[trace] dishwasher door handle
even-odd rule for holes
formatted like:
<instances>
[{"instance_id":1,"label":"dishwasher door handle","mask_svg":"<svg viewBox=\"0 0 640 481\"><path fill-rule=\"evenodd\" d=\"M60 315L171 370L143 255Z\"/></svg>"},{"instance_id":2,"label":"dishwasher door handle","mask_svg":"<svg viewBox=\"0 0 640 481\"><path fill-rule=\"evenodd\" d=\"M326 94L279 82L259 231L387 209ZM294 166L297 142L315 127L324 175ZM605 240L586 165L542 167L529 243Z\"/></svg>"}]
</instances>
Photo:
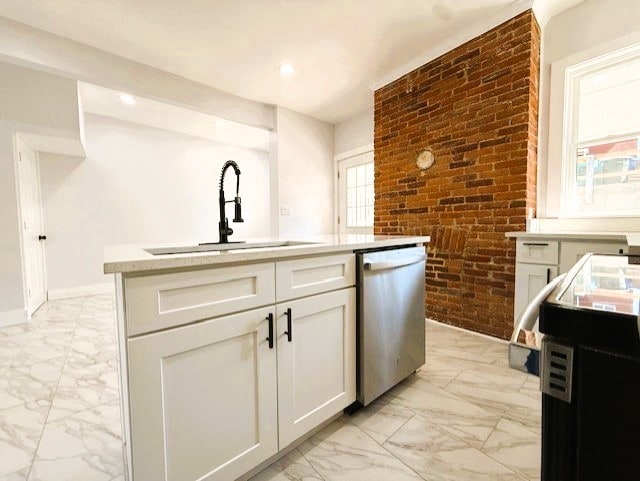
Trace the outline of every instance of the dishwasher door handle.
<instances>
[{"instance_id":1,"label":"dishwasher door handle","mask_svg":"<svg viewBox=\"0 0 640 481\"><path fill-rule=\"evenodd\" d=\"M367 270L372 271L397 268L410 265L421 262L426 260L427 255L424 254L416 256L401 258L396 260L373 262L368 262L364 263L364 269Z\"/></svg>"}]
</instances>

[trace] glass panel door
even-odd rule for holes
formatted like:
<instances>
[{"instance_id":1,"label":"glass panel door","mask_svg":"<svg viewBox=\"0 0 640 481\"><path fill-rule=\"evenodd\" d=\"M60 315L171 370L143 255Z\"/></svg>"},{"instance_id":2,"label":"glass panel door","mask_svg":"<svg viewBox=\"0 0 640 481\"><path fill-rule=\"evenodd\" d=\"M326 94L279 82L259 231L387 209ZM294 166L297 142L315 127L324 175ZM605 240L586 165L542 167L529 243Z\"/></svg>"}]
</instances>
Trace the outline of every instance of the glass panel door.
<instances>
[{"instance_id":1,"label":"glass panel door","mask_svg":"<svg viewBox=\"0 0 640 481\"><path fill-rule=\"evenodd\" d=\"M374 218L374 175L373 152L368 152L340 161L338 169L338 199L339 203L338 218L339 234L372 234Z\"/></svg>"}]
</instances>

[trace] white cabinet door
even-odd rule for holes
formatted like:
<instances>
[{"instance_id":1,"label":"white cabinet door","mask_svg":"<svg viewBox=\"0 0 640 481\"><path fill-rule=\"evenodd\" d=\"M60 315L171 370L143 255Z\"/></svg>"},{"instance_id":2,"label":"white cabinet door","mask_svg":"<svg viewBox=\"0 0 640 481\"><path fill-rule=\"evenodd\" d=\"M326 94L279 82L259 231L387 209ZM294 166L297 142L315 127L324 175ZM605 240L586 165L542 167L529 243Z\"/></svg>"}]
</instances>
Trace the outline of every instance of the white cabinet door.
<instances>
[{"instance_id":1,"label":"white cabinet door","mask_svg":"<svg viewBox=\"0 0 640 481\"><path fill-rule=\"evenodd\" d=\"M279 446L281 450L296 439L342 410L356 400L355 367L355 288L349 288L277 305Z\"/></svg>"},{"instance_id":2,"label":"white cabinet door","mask_svg":"<svg viewBox=\"0 0 640 481\"><path fill-rule=\"evenodd\" d=\"M277 382L275 342L271 349L268 342L269 328L268 315L275 310L271 307L224 317L128 340L130 401L133 471L135 481L227 481L235 479L277 452Z\"/></svg>"},{"instance_id":3,"label":"white cabinet door","mask_svg":"<svg viewBox=\"0 0 640 481\"><path fill-rule=\"evenodd\" d=\"M558 267L555 265L546 265L534 264L516 263L515 288L514 319L515 323L518 318L531 299L552 279L556 277L558 273Z\"/></svg>"}]
</instances>

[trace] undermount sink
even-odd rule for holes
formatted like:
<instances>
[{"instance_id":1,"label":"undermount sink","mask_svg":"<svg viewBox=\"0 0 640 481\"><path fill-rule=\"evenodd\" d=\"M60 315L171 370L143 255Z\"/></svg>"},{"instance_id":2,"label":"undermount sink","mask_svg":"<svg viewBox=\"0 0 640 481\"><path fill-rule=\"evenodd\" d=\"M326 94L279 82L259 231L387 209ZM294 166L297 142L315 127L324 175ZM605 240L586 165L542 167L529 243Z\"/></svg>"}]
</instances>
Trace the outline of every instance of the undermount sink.
<instances>
[{"instance_id":1,"label":"undermount sink","mask_svg":"<svg viewBox=\"0 0 640 481\"><path fill-rule=\"evenodd\" d=\"M217 243L203 243L192 246L163 247L143 249L148 253L154 255L166 255L204 252L221 251L244 249L260 249L306 245L319 244L315 242L297 241L291 241L286 240L282 241L248 242L242 241L232 241L223 244Z\"/></svg>"}]
</instances>

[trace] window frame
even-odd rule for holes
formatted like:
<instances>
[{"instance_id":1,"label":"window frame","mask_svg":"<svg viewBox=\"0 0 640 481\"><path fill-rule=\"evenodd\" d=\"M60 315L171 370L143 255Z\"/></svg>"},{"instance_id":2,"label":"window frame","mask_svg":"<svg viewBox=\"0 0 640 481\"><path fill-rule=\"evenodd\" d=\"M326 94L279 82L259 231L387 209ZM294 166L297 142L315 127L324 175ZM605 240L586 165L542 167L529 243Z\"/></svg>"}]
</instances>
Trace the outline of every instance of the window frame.
<instances>
[{"instance_id":1,"label":"window frame","mask_svg":"<svg viewBox=\"0 0 640 481\"><path fill-rule=\"evenodd\" d=\"M585 76L604 71L629 62L640 60L640 42L571 65L564 68L564 81L561 166L560 178L560 202L558 217L567 218L629 217L640 217L640 209L620 211L601 211L589 213L576 211L573 206L576 197L576 153L577 149L610 142L640 137L640 131L624 132L600 138L578 141L579 92L578 83Z\"/></svg>"}]
</instances>

